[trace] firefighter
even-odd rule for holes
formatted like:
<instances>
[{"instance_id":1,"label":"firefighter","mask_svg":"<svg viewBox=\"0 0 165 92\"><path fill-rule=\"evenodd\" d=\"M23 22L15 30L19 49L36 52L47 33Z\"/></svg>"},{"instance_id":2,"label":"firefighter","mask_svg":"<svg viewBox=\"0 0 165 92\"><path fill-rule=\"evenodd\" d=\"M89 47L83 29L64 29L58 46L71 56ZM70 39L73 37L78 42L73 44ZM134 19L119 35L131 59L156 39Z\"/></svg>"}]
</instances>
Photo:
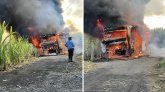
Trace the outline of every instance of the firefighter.
<instances>
[{"instance_id":1,"label":"firefighter","mask_svg":"<svg viewBox=\"0 0 165 92\"><path fill-rule=\"evenodd\" d=\"M72 61L74 49L74 43L72 41L72 37L68 37L68 40L65 44L65 45L68 49L68 54L69 62L74 62Z\"/></svg>"}]
</instances>

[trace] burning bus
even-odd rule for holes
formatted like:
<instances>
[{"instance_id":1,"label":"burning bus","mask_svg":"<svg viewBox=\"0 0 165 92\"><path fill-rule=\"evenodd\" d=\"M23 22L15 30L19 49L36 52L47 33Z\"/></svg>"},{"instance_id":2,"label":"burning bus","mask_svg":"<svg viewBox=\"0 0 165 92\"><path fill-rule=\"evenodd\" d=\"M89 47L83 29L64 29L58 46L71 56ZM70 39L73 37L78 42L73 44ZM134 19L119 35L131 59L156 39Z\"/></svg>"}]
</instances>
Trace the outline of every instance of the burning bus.
<instances>
[{"instance_id":1,"label":"burning bus","mask_svg":"<svg viewBox=\"0 0 165 92\"><path fill-rule=\"evenodd\" d=\"M86 54L89 56L88 54L91 53L91 57L95 57L99 58L103 57L108 58L115 58L119 59L126 58L136 58L148 54L148 35L149 33L148 28L145 24L143 20L144 19L145 5L151 0L95 0L95 3L92 2L94 1L86 0L83 2L85 3L84 14L84 30L85 34L89 35L92 37L92 41L95 40L101 42L100 43L95 43L96 44L97 44L97 51L99 47L99 49L103 52L96 52L92 51ZM87 47L90 48L92 47Z\"/></svg>"},{"instance_id":2,"label":"burning bus","mask_svg":"<svg viewBox=\"0 0 165 92\"><path fill-rule=\"evenodd\" d=\"M119 59L133 58L137 58L144 55L144 52L147 48L147 42L148 36L147 31L144 31L144 36L143 38L139 30L143 30L139 28L143 27L139 25L134 26L136 25L123 24L125 25L117 25L108 27L103 25L103 23L101 19L97 19L96 24L97 27L99 31L100 36L99 37L101 41L101 46L103 54L104 52L104 57L108 58ZM145 44L145 48L144 46Z\"/></svg>"},{"instance_id":3,"label":"burning bus","mask_svg":"<svg viewBox=\"0 0 165 92\"><path fill-rule=\"evenodd\" d=\"M47 34L31 36L29 39L30 43L34 44L32 45L34 46L38 49L37 50L39 56L48 55L52 53L56 53L56 55L61 54L63 53L64 47L64 43L61 39L60 41L60 36L62 36L57 33L54 34Z\"/></svg>"},{"instance_id":4,"label":"burning bus","mask_svg":"<svg viewBox=\"0 0 165 92\"><path fill-rule=\"evenodd\" d=\"M62 48L60 48L59 43L58 37L59 38L58 36L60 35L56 34L45 34L47 35L42 35L40 36L41 40L41 44L40 42L41 46L42 52L47 55L49 53L54 53L59 54L61 52Z\"/></svg>"},{"instance_id":5,"label":"burning bus","mask_svg":"<svg viewBox=\"0 0 165 92\"><path fill-rule=\"evenodd\" d=\"M103 31L103 35L102 42L105 46L106 51L105 54L106 52L106 57L109 58L118 58L133 57L135 58L143 55L142 52L142 40L139 33L138 32L138 27L136 26L128 25L124 25L126 26L112 27L104 27Z\"/></svg>"}]
</instances>

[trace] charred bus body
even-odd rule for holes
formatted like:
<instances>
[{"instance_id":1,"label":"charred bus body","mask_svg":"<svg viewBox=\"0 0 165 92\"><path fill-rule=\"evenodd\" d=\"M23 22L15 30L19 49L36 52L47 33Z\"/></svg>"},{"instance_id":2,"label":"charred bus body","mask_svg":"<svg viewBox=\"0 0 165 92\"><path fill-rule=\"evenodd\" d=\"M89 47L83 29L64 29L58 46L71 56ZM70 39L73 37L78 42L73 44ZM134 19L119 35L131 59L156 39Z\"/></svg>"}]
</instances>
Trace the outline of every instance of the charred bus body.
<instances>
[{"instance_id":1,"label":"charred bus body","mask_svg":"<svg viewBox=\"0 0 165 92\"><path fill-rule=\"evenodd\" d=\"M138 32L138 28L137 26L133 26L129 25L130 26L122 26L113 28L111 27L105 27L103 31L103 37L102 42L105 46L106 52L106 58L116 58L131 57L135 57L140 55L141 53L142 55L142 43L140 35Z\"/></svg>"},{"instance_id":2,"label":"charred bus body","mask_svg":"<svg viewBox=\"0 0 165 92\"><path fill-rule=\"evenodd\" d=\"M57 55L61 53L63 48L64 47L60 44L64 43L60 40L60 35L57 33L53 33L55 34L46 34L34 35L30 35L29 40L29 42L33 44L34 48L35 46L37 50L37 55L39 56L43 56L48 55L52 53L55 53Z\"/></svg>"},{"instance_id":3,"label":"charred bus body","mask_svg":"<svg viewBox=\"0 0 165 92\"><path fill-rule=\"evenodd\" d=\"M43 53L41 54L45 55L49 55L47 54L52 53L60 54L60 53L62 49L59 44L59 35L57 34L47 34L45 35L41 35L40 38L41 43L39 44L41 44L41 48Z\"/></svg>"}]
</instances>

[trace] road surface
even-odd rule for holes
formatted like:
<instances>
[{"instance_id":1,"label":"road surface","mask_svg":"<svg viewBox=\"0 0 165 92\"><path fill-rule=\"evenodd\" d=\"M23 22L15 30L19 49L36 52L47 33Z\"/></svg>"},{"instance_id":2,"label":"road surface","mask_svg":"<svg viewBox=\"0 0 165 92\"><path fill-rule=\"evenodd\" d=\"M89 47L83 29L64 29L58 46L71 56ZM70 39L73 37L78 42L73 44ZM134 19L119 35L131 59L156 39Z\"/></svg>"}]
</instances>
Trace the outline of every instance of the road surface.
<instances>
[{"instance_id":1,"label":"road surface","mask_svg":"<svg viewBox=\"0 0 165 92\"><path fill-rule=\"evenodd\" d=\"M81 70L79 67L78 63L72 62L73 63L68 63L67 60L67 56L50 56L46 57L43 57L39 58L39 61L37 61L28 65L26 65L21 68L19 68L10 72L0 72L0 92L81 92L82 83Z\"/></svg>"},{"instance_id":2,"label":"road surface","mask_svg":"<svg viewBox=\"0 0 165 92\"><path fill-rule=\"evenodd\" d=\"M148 81L146 76L150 73L155 65L159 63L159 62L157 59L153 58L144 57L139 59L125 60L116 60L105 62L96 62L95 65L98 68L85 74L85 92L150 92L148 84Z\"/></svg>"}]
</instances>

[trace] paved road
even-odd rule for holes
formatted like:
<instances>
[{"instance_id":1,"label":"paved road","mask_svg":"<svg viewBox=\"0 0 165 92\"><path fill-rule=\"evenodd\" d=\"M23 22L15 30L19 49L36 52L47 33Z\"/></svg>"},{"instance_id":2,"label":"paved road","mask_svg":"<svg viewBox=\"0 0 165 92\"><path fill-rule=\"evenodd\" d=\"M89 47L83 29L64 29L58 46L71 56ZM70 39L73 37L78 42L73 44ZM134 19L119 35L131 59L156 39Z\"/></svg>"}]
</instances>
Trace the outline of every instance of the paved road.
<instances>
[{"instance_id":1,"label":"paved road","mask_svg":"<svg viewBox=\"0 0 165 92\"><path fill-rule=\"evenodd\" d=\"M98 68L94 71L88 72L90 73L85 74L85 92L150 92L146 78L146 76L152 69L154 65L158 63L158 60L154 58L144 58L146 57L138 59L124 61L120 60L113 61L107 62L99 62L95 63Z\"/></svg>"},{"instance_id":2,"label":"paved road","mask_svg":"<svg viewBox=\"0 0 165 92\"><path fill-rule=\"evenodd\" d=\"M43 57L39 59L40 60L29 65L25 65L25 66L16 70L9 72L6 73L0 72L0 92L81 92L81 88L82 86L81 81L82 83L81 71L78 67L78 64L73 62L74 63L68 63L67 61L67 57L65 56L51 56L47 57Z\"/></svg>"}]
</instances>

